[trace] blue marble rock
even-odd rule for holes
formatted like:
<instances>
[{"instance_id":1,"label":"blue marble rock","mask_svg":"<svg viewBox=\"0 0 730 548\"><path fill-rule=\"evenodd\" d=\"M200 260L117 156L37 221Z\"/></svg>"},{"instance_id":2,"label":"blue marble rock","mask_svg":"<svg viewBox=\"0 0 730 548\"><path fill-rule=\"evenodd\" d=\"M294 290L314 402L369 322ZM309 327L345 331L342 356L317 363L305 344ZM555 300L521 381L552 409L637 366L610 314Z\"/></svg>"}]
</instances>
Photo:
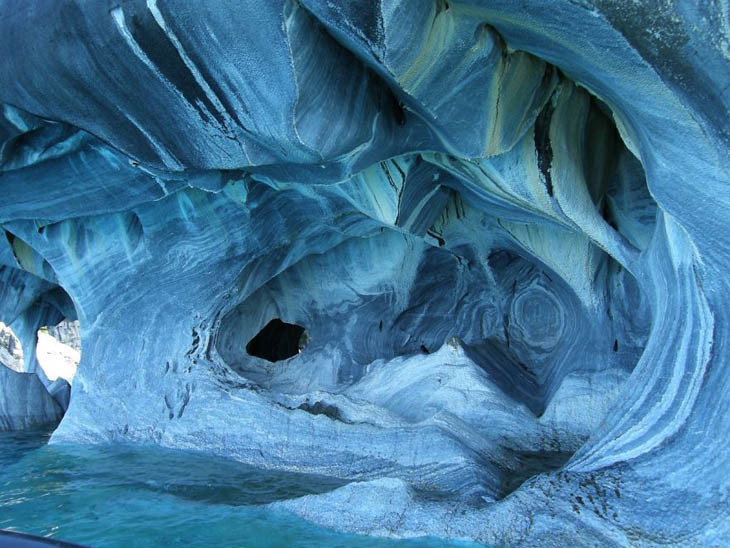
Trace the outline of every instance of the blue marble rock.
<instances>
[{"instance_id":1,"label":"blue marble rock","mask_svg":"<svg viewBox=\"0 0 730 548\"><path fill-rule=\"evenodd\" d=\"M53 426L58 423L63 415L63 409L46 389L38 376L32 373L18 372L0 364L0 431L34 429Z\"/></svg>"},{"instance_id":2,"label":"blue marble rock","mask_svg":"<svg viewBox=\"0 0 730 548\"><path fill-rule=\"evenodd\" d=\"M48 386L47 385L47 390L64 413L68 408L70 400L71 385L64 379L59 377Z\"/></svg>"},{"instance_id":3,"label":"blue marble rock","mask_svg":"<svg viewBox=\"0 0 730 548\"><path fill-rule=\"evenodd\" d=\"M23 400L27 417L67 405L64 387L47 383L35 360L36 330L65 320L81 322L82 356L68 408L51 442L129 442L195 449L266 468L332 475L350 483L329 493L275 503L316 523L352 532L398 537L430 535L502 545L721 545L730 541L730 306L730 123L730 24L725 3L548 0L214 1L209 2L36 0L19 7L6 0L0 6L0 320L12 327L24 347L26 380L36 376L51 392ZM1 404L18 407L17 374L0 378Z\"/></svg>"}]
</instances>

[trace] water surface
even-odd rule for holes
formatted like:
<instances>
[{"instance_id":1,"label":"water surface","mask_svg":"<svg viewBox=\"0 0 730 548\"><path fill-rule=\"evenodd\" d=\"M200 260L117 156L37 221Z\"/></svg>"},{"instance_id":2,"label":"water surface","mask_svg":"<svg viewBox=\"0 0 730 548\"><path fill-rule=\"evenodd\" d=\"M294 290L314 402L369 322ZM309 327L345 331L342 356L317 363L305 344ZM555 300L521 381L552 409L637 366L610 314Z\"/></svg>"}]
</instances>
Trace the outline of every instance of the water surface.
<instances>
[{"instance_id":1,"label":"water surface","mask_svg":"<svg viewBox=\"0 0 730 548\"><path fill-rule=\"evenodd\" d=\"M314 476L267 472L232 461L189 452L151 447L117 445L99 446L46 444L50 432L0 433L0 528L45 536L92 546L186 546L399 547L464 545L436 539L397 541L342 534L321 528L282 511L273 511L259 506L278 500L331 490L343 485L341 481Z\"/></svg>"}]
</instances>

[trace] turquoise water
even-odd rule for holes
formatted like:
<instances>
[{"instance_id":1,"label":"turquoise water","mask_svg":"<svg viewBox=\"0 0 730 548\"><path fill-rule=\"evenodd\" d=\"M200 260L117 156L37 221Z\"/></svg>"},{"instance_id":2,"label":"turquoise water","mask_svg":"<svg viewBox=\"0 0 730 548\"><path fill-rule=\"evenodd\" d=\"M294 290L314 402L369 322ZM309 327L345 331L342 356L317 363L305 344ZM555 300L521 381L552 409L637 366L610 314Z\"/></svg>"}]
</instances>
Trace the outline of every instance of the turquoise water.
<instances>
[{"instance_id":1,"label":"turquoise water","mask_svg":"<svg viewBox=\"0 0 730 548\"><path fill-rule=\"evenodd\" d=\"M232 461L185 452L154 447L63 445L45 445L50 434L41 432L21 433L0 432L0 529L19 531L92 546L196 546L387 547L448 546L445 541L434 539L396 541L341 534L315 526L284 512L268 510L259 506L273 501L334 489L342 483L325 478L262 471Z\"/></svg>"}]
</instances>

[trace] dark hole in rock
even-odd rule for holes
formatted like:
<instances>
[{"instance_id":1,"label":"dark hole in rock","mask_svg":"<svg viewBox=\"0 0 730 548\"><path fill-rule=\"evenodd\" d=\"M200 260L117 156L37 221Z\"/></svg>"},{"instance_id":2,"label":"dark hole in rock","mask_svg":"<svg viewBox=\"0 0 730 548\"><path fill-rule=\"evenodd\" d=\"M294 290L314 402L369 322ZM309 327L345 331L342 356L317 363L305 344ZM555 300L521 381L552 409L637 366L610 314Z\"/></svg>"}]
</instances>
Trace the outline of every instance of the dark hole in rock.
<instances>
[{"instance_id":1,"label":"dark hole in rock","mask_svg":"<svg viewBox=\"0 0 730 548\"><path fill-rule=\"evenodd\" d=\"M275 317L259 333L250 340L246 346L246 351L250 355L262 358L272 362L276 362L290 358L298 354L308 343L309 337L308 332L304 327L294 324L286 323Z\"/></svg>"},{"instance_id":2,"label":"dark hole in rock","mask_svg":"<svg viewBox=\"0 0 730 548\"><path fill-rule=\"evenodd\" d=\"M501 494L505 497L516 490L526 481L533 477L543 473L553 472L561 469L572 456L573 452L559 451L551 452L524 452L517 455L520 463L519 467L506 477L506 481L502 485L503 493Z\"/></svg>"},{"instance_id":3,"label":"dark hole in rock","mask_svg":"<svg viewBox=\"0 0 730 548\"><path fill-rule=\"evenodd\" d=\"M345 422L339 410L336 406L327 404L320 401L316 401L313 406L306 402L301 404L298 408L314 415L324 415L334 420Z\"/></svg>"}]
</instances>

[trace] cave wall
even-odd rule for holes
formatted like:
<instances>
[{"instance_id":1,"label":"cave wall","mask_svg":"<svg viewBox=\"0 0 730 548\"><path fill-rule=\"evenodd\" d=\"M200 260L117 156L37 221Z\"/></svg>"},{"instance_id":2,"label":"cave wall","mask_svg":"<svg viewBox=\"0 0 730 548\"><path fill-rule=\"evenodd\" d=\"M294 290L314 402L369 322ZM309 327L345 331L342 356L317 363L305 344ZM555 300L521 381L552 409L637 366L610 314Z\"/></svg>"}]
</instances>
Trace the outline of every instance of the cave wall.
<instances>
[{"instance_id":1,"label":"cave wall","mask_svg":"<svg viewBox=\"0 0 730 548\"><path fill-rule=\"evenodd\" d=\"M314 521L357 532L397 536L430 534L502 544L575 542L593 544L717 542L728 537L728 457L722 449L728 437L727 296L728 12L721 6L665 2L655 10L626 2L391 1L387 2L204 2L185 6L159 0L111 3L64 0L8 9L0 23L0 195L0 319L17 331L26 356L34 356L37 327L79 318L83 348L68 410L53 441L137 441L213 452L264 467L323 473L355 481L334 492L280 504ZM290 360L273 363L246 353L247 343L274 317L307 328L310 343Z\"/></svg>"}]
</instances>

